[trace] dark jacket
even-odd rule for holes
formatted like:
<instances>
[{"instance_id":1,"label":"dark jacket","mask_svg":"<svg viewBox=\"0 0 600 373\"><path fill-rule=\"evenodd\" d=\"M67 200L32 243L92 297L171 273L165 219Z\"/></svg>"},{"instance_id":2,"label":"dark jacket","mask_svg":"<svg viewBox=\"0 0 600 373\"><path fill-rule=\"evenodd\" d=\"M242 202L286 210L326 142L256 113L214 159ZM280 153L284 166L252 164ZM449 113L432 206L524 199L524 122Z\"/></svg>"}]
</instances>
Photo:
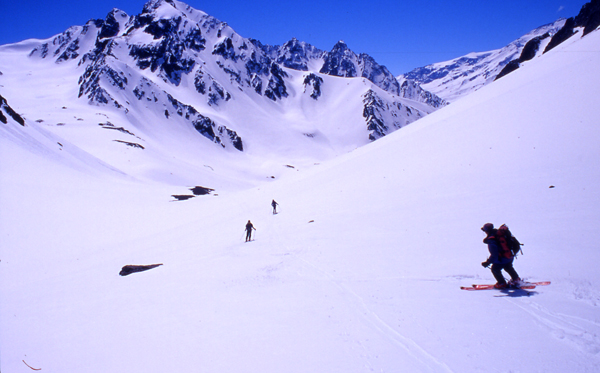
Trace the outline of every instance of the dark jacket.
<instances>
[{"instance_id":1,"label":"dark jacket","mask_svg":"<svg viewBox=\"0 0 600 373\"><path fill-rule=\"evenodd\" d=\"M513 262L513 258L507 258L501 255L501 247L496 237L497 230L495 229L488 233L488 236L482 241L489 246L488 248L490 255L486 262L493 264L508 264Z\"/></svg>"}]
</instances>

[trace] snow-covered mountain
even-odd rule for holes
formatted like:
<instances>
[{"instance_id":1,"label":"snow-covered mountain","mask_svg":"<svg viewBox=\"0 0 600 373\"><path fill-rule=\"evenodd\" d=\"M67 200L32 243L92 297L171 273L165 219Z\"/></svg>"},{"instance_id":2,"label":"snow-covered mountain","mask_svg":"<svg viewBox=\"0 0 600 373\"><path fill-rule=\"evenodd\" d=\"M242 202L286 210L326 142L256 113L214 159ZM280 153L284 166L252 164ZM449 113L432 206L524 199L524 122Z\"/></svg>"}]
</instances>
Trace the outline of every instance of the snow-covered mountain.
<instances>
[{"instance_id":1,"label":"snow-covered mountain","mask_svg":"<svg viewBox=\"0 0 600 373\"><path fill-rule=\"evenodd\" d=\"M512 60L508 63L496 77L498 79L512 72L534 58L538 57L559 45L580 31L584 36L593 31L600 25L600 0L594 0L584 5L577 16L567 19L559 30L553 33L551 38L549 32L529 40L523 48L519 57Z\"/></svg>"},{"instance_id":2,"label":"snow-covered mountain","mask_svg":"<svg viewBox=\"0 0 600 373\"><path fill-rule=\"evenodd\" d=\"M43 43L33 41L2 49L0 113L0 345L2 349L1 372L219 372L362 373L365 372L600 372L600 32L578 33L521 68L404 128L332 160L314 163L314 142L325 141L316 128L299 119L290 98L303 96L302 105L315 105L323 99L331 108L346 109L363 98L330 96L328 90L345 86L385 97L385 91L360 79L333 77L309 70L305 72L284 68L287 98L278 87L275 68L255 75L262 80L261 94L239 94L256 87L220 79L231 76L218 66L202 76L207 94L198 94L194 84L197 61L189 74L179 75L166 58L144 69L119 63L125 40L106 38L113 54L93 61L103 74L76 60L49 61L55 46L49 41L47 59L22 57ZM465 291L459 289L472 284L494 282L490 271L479 264L488 257L480 228L484 223L507 224L524 245L514 267L523 279L552 281L552 284L527 291ZM293 145L287 133L270 122L265 127L252 109L245 113L259 135L237 128L223 108L244 97L302 134ZM243 138L243 152L224 139L223 146L197 137L199 132L184 117L199 121L205 115ZM184 201L173 201L172 194L183 194L196 184L216 191ZM314 101L315 90L303 91L307 72L323 80L321 96ZM211 83L216 80L232 96L208 106L209 91L222 97ZM123 265L162 265L141 273L120 276ZM251 218L255 231L254 242L244 243L244 224ZM160 121L153 102L169 112L170 121ZM88 95L107 98L108 104L88 105ZM270 201L280 203L278 215L272 215ZM237 66L231 59L218 59L225 66ZM195 113L185 105L212 110ZM154 41L154 35L129 35ZM275 102L263 94L271 87ZM148 113L133 113L133 108L147 108Z\"/></svg>"},{"instance_id":3,"label":"snow-covered mountain","mask_svg":"<svg viewBox=\"0 0 600 373\"><path fill-rule=\"evenodd\" d=\"M288 158L287 163L295 163L295 156L308 152L316 162L351 150L388 134L444 106L445 102L431 94L402 89L393 75L367 55L354 53L341 41L328 53L294 39L281 46L269 46L241 36L225 23L176 0L150 0L139 15L131 16L115 8L104 20L92 20L83 26L75 26L48 40L30 40L0 48L0 68L3 93L18 113L31 122L36 122L76 143L86 151L118 169L128 167L127 162L104 149L85 148L85 142L75 141L64 127L89 128L91 133L111 131L120 145L133 147L142 152L167 152L166 139L172 139L177 146L178 136L195 138L196 142L182 159L194 163L219 149L244 155L228 154L234 164L255 154L272 154ZM45 97L42 104L37 97Z\"/></svg>"},{"instance_id":4,"label":"snow-covered mountain","mask_svg":"<svg viewBox=\"0 0 600 373\"><path fill-rule=\"evenodd\" d=\"M498 74L512 61L518 58L529 42L535 41L541 52L550 41L552 36L562 28L566 21L565 19L560 19L552 23L535 29L504 47L496 50L484 52L475 52L447 61L436 63L415 69L398 77L399 81L410 80L415 81L424 89L440 97L449 102L453 102L473 92L494 81Z\"/></svg>"},{"instance_id":5,"label":"snow-covered mountain","mask_svg":"<svg viewBox=\"0 0 600 373\"><path fill-rule=\"evenodd\" d=\"M412 81L429 94L434 94L449 102L453 102L510 73L529 61L546 53L580 31L583 36L597 29L600 24L600 0L593 0L584 5L577 16L566 19L562 18L552 23L537 28L502 48L497 50L473 53L447 61L436 63L415 69L398 77L399 82Z\"/></svg>"}]
</instances>

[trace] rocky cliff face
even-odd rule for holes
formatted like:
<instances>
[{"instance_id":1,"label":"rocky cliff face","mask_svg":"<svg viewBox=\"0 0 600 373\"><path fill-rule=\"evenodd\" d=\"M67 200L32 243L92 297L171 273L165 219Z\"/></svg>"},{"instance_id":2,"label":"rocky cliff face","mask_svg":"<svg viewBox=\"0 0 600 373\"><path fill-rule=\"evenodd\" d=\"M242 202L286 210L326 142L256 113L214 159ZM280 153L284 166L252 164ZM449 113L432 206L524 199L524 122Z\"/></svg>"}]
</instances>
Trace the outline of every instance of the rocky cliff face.
<instances>
[{"instance_id":1,"label":"rocky cliff face","mask_svg":"<svg viewBox=\"0 0 600 373\"><path fill-rule=\"evenodd\" d=\"M324 62L322 67L319 72L324 74L341 77L362 77L367 79L382 89L395 95L399 95L399 85L395 78L386 67L378 64L373 58L366 54L356 55L342 40L334 46L330 52L324 54L323 58Z\"/></svg>"},{"instance_id":2,"label":"rocky cliff face","mask_svg":"<svg viewBox=\"0 0 600 373\"><path fill-rule=\"evenodd\" d=\"M8 103L4 97L0 95L0 122L7 124L9 119L10 118L22 126L24 126L25 122L23 118L18 114L14 110Z\"/></svg>"}]
</instances>

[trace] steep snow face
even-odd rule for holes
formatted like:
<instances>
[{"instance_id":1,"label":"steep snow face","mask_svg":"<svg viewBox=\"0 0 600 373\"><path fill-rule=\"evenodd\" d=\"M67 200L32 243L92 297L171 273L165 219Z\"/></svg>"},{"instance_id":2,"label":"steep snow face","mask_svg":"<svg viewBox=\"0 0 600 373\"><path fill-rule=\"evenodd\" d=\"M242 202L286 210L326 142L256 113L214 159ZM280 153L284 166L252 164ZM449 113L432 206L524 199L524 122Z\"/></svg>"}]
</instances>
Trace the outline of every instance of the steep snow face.
<instances>
[{"instance_id":1,"label":"steep snow face","mask_svg":"<svg viewBox=\"0 0 600 373\"><path fill-rule=\"evenodd\" d=\"M148 154L170 141L185 153L184 161L203 167L199 160L219 149L232 156L232 163L241 165L248 161L247 169L255 169L255 154L268 155L285 160L284 164L301 162L314 163L354 149L427 115L442 106L433 101L403 95L396 80L386 68L365 54L357 55L341 42L330 52L324 52L306 43L293 39L281 46L269 46L241 36L225 23L178 1L154 0L147 3L140 14L132 16L114 8L104 20L92 20L45 41L32 41L0 47L0 68L3 72L4 94L24 117L33 120L54 122L48 112L39 111L32 94L48 96L47 105L65 114L78 108L70 118L79 117L78 127L87 126L94 129L123 128L122 134L134 134L129 143L136 144L143 154ZM110 158L116 168L123 167L122 161L110 154L102 154L101 147L95 146L90 151L100 158ZM82 103L87 103L87 118L82 118L79 109ZM62 89L69 94L60 97L52 94ZM153 145L151 139L166 139ZM68 127L72 120L61 119ZM267 175L277 175L276 171L268 171ZM377 101L377 110L370 108Z\"/></svg>"},{"instance_id":2,"label":"steep snow face","mask_svg":"<svg viewBox=\"0 0 600 373\"><path fill-rule=\"evenodd\" d=\"M453 102L460 98L473 92L494 81L496 77L508 63L518 58L529 41L535 38L546 40L544 45L548 43L552 35L562 28L566 20L560 19L553 23L539 27L502 48L493 51L473 53L451 60L437 63L416 69L398 77L401 80L412 80L418 83L426 90L440 97L449 102Z\"/></svg>"},{"instance_id":3,"label":"steep snow face","mask_svg":"<svg viewBox=\"0 0 600 373\"><path fill-rule=\"evenodd\" d=\"M18 91L9 73L0 76L7 105L26 117L23 127L0 105L8 123L0 123L0 311L3 372L97 372L324 372L596 372L600 370L600 259L598 223L600 219L600 133L597 104L600 93L600 31L581 38L579 33L518 70L396 132L332 160L287 167L277 151L266 155L254 151L260 138L248 138L242 152L205 141L191 141L198 132L183 122L140 122L125 129L122 109L102 110L77 99L78 86L62 82L82 74L64 62L42 70L46 63L21 57L32 45L11 46L20 53L2 53L1 63L15 59L29 75ZM531 290L464 292L459 286L494 282L491 272L480 265L488 255L479 226L487 222L506 223L525 246L514 265L521 277L531 280L552 280L552 285ZM324 81L321 100L349 102L366 87L361 80L314 75ZM196 185L216 188L215 193L177 203L170 195L185 193ZM314 135L296 145L313 151L312 144L326 136L296 120L295 130ZM123 277L118 275L125 264L162 264L157 268ZM244 226L249 219L255 224L254 242L244 243ZM310 79L302 104L313 105L320 102L309 96L318 79ZM289 70L295 86L302 88L308 72ZM353 87L341 97L327 94L336 84ZM362 101L348 109L348 118L362 115ZM278 102L256 95L257 101L271 102L271 111L279 110ZM284 136L269 146L290 146ZM280 204L277 216L270 211L273 198ZM257 159L250 169L241 154ZM145 150L112 140L138 142ZM20 97L31 98L34 91L35 109ZM35 86L53 86L54 92L41 91ZM264 165L278 164L281 174ZM378 97L386 92L371 84ZM256 128L264 135L271 127Z\"/></svg>"}]
</instances>

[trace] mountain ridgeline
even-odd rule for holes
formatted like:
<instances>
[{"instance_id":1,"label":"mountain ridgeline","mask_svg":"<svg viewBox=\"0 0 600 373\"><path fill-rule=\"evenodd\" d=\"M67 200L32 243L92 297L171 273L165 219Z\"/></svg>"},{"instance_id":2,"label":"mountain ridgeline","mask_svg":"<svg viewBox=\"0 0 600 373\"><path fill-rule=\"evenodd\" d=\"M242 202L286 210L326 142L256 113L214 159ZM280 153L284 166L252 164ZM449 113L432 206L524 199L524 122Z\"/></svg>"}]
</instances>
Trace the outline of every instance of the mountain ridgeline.
<instances>
[{"instance_id":1,"label":"mountain ridgeline","mask_svg":"<svg viewBox=\"0 0 600 373\"><path fill-rule=\"evenodd\" d=\"M600 26L600 0L594 0L585 4L580 11L578 16L567 19L563 24L563 26L552 35L547 32L530 40L523 49L521 55L517 58L509 62L498 75L496 80L512 72L520 67L524 63L532 59L541 53L546 53L570 38L577 33L576 28L583 28L582 35L583 37ZM542 52L541 44L546 39L548 40L546 45Z\"/></svg>"},{"instance_id":2,"label":"mountain ridgeline","mask_svg":"<svg viewBox=\"0 0 600 373\"><path fill-rule=\"evenodd\" d=\"M329 97L361 95L348 100L362 104L362 117L354 119L363 123L362 130L365 142L372 141L414 121L446 105L444 100L420 88L416 83L407 81L402 84L383 66L366 54L356 54L341 40L328 53L295 38L280 46L263 45L259 40L243 38L226 24L181 2L170 0L150 0L139 15L131 16L115 8L104 20L90 20L85 26L74 26L54 38L40 44L31 50L29 57L50 60L58 64L75 64L82 72L78 81L78 96L93 104L114 107L134 118L136 111L152 112L161 121L177 118L191 125L203 136L222 147L244 151L244 141L239 133L246 125L225 113L241 109L241 101L251 101L255 112L263 110L284 110L286 101L300 102L304 108L311 99L322 110L344 110L343 106L330 108L326 102L320 103L326 90ZM350 91L338 82L338 78L359 78L365 89ZM212 119L216 112L218 119Z\"/></svg>"},{"instance_id":3,"label":"mountain ridgeline","mask_svg":"<svg viewBox=\"0 0 600 373\"><path fill-rule=\"evenodd\" d=\"M583 5L578 15L568 19L561 18L552 23L538 27L502 48L493 51L473 53L444 62L437 63L417 68L400 76L399 80L407 79L417 83L427 90L451 103L518 69L521 65L541 56L581 31L581 38L597 29L600 24L600 0L593 0Z\"/></svg>"}]
</instances>

